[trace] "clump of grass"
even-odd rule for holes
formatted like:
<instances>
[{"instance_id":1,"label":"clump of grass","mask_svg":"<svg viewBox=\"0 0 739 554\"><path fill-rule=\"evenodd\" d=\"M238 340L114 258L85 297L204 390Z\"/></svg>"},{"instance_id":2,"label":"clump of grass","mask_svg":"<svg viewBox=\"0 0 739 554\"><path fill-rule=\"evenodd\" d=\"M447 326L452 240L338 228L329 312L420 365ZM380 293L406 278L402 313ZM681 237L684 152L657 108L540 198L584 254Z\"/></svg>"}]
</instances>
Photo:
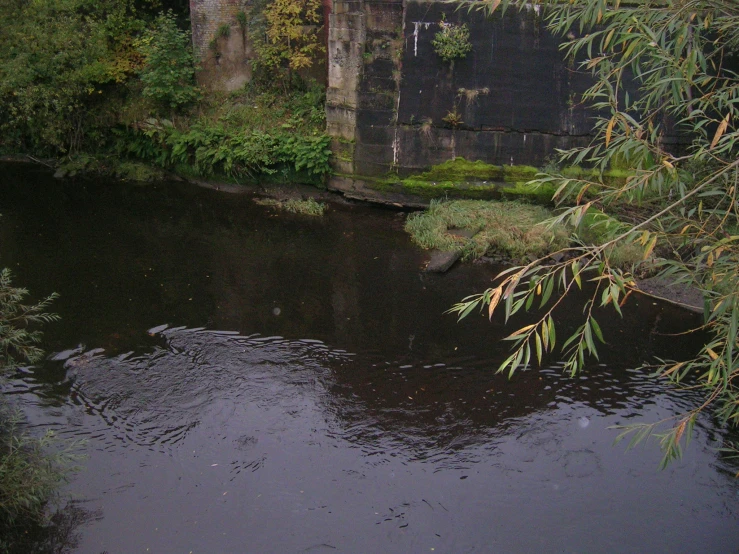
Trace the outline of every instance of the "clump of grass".
<instances>
[{"instance_id":1,"label":"clump of grass","mask_svg":"<svg viewBox=\"0 0 739 554\"><path fill-rule=\"evenodd\" d=\"M431 137L433 126L433 120L430 118L425 118L421 123L419 130L422 137L429 138Z\"/></svg>"},{"instance_id":2,"label":"clump of grass","mask_svg":"<svg viewBox=\"0 0 739 554\"><path fill-rule=\"evenodd\" d=\"M457 97L465 99L468 105L476 103L478 96L483 95L487 95L490 93L490 89L487 87L479 89L473 89L459 88Z\"/></svg>"},{"instance_id":3,"label":"clump of grass","mask_svg":"<svg viewBox=\"0 0 739 554\"><path fill-rule=\"evenodd\" d=\"M515 202L467 200L432 202L427 211L412 214L408 217L405 228L415 242L424 248L448 251L462 248L464 258L477 258L489 253L499 253L515 259L530 255L539 256L561 249L568 244L568 232L564 226L558 225L551 228L541 224L553 214L543 207ZM469 238L449 233L453 229L463 229L473 236Z\"/></svg>"},{"instance_id":4,"label":"clump of grass","mask_svg":"<svg viewBox=\"0 0 739 554\"><path fill-rule=\"evenodd\" d=\"M254 200L258 205L269 206L292 213L294 213L311 216L322 216L327 208L326 204L318 202L311 198L306 200L298 199L291 199L284 201L268 198Z\"/></svg>"},{"instance_id":5,"label":"clump of grass","mask_svg":"<svg viewBox=\"0 0 739 554\"><path fill-rule=\"evenodd\" d=\"M226 38L230 36L231 27L227 24L222 24L222 25L218 27L216 34L217 38Z\"/></svg>"}]
</instances>

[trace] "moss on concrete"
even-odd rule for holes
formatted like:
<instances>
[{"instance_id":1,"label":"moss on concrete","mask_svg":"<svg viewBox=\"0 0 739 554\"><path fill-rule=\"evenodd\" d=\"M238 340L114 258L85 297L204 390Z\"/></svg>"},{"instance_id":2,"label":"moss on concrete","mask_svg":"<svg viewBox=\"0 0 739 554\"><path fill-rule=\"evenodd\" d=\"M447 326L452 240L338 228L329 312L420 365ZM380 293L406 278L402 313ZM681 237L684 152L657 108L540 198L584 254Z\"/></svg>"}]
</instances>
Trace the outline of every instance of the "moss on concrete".
<instances>
[{"instance_id":1,"label":"moss on concrete","mask_svg":"<svg viewBox=\"0 0 739 554\"><path fill-rule=\"evenodd\" d=\"M539 170L529 166L498 166L478 161L472 162L460 157L437 165L422 173L402 179L394 175L379 178L353 177L363 180L370 189L380 192L388 192L412 195L426 199L445 198L500 200L509 189L516 198L532 201L536 203L547 203L551 201L551 194L547 189L535 190L519 182L514 188L507 183L533 178Z\"/></svg>"},{"instance_id":2,"label":"moss on concrete","mask_svg":"<svg viewBox=\"0 0 739 554\"><path fill-rule=\"evenodd\" d=\"M505 166L498 166L479 161L469 161L463 158L457 158L434 166L422 173L403 178L393 174L382 177L368 177L357 175L347 176L364 182L368 188L377 192L404 194L430 200L439 198L492 200L513 199L523 202L546 205L551 204L556 188L553 184L528 184L543 170L530 166L521 165ZM595 170L572 166L557 171L565 177L596 179L600 174ZM612 184L624 181L631 173L618 169L606 172L601 176L604 182Z\"/></svg>"},{"instance_id":3,"label":"moss on concrete","mask_svg":"<svg viewBox=\"0 0 739 554\"><path fill-rule=\"evenodd\" d=\"M408 179L437 182L447 181L452 182L477 181L499 181L503 180L504 175L502 166L497 166L479 161L472 162L460 157L433 166L427 171L417 176L413 176Z\"/></svg>"},{"instance_id":4,"label":"moss on concrete","mask_svg":"<svg viewBox=\"0 0 739 554\"><path fill-rule=\"evenodd\" d=\"M546 183L538 185L525 182L514 183L514 186L501 187L500 190L503 198L510 199L517 199L521 201L527 201L542 204L551 204L553 196L556 191L556 187L550 183Z\"/></svg>"},{"instance_id":5,"label":"moss on concrete","mask_svg":"<svg viewBox=\"0 0 739 554\"><path fill-rule=\"evenodd\" d=\"M541 173L540 169L531 166L521 165L511 165L509 166L503 166L504 176L504 181L508 183L524 183L529 181L535 179L537 174Z\"/></svg>"}]
</instances>

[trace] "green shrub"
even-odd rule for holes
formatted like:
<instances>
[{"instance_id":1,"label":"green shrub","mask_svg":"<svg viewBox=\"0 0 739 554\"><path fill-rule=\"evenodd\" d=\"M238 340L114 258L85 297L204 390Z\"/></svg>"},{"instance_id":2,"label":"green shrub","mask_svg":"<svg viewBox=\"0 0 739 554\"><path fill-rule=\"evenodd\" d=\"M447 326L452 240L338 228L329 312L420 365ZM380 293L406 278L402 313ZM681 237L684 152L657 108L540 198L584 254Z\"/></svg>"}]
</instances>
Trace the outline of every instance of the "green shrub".
<instances>
[{"instance_id":1,"label":"green shrub","mask_svg":"<svg viewBox=\"0 0 739 554\"><path fill-rule=\"evenodd\" d=\"M152 98L162 108L179 109L200 99L200 90L195 86L194 77L195 68L188 34L178 28L175 17L171 11L160 15L148 35L139 41L139 48L145 59L144 66L139 76L143 84L142 96Z\"/></svg>"},{"instance_id":2,"label":"green shrub","mask_svg":"<svg viewBox=\"0 0 739 554\"><path fill-rule=\"evenodd\" d=\"M113 56L106 37L107 31L103 18L92 15L85 17L80 13L82 1L70 0L63 2L52 0L39 0L32 2L2 2L0 12L0 121L0 148L6 151L22 151L45 155L53 155L78 150L92 126L102 85L114 79L112 68Z\"/></svg>"},{"instance_id":3,"label":"green shrub","mask_svg":"<svg viewBox=\"0 0 739 554\"><path fill-rule=\"evenodd\" d=\"M219 174L237 177L255 177L274 174L281 170L304 175L309 182L320 182L330 170L329 160L331 152L329 148L330 140L325 134L307 136L280 131L273 133L255 130L248 132L233 132L226 130L222 124L211 125L195 124L185 131L179 131L167 120L151 119L133 128L120 132L119 151L167 167L181 164L193 166L197 174L204 176Z\"/></svg>"},{"instance_id":4,"label":"green shrub","mask_svg":"<svg viewBox=\"0 0 739 554\"><path fill-rule=\"evenodd\" d=\"M19 361L33 363L39 360L43 354L37 345L41 339L41 332L37 330L32 330L32 326L42 323L59 320L58 315L45 312L50 303L56 298L55 294L34 305L23 305L23 300L28 294L27 289L12 287L11 272L7 268L0 271L0 376L17 366Z\"/></svg>"},{"instance_id":5,"label":"green shrub","mask_svg":"<svg viewBox=\"0 0 739 554\"><path fill-rule=\"evenodd\" d=\"M0 401L0 530L16 524L39 523L45 519L45 509L49 501L55 497L65 477L64 467L73 461L69 449L56 455L51 455L47 452L52 445L57 446L53 432L49 431L41 437L35 437L22 430L20 414L10 409L4 401ZM0 542L0 549L4 546Z\"/></svg>"}]
</instances>

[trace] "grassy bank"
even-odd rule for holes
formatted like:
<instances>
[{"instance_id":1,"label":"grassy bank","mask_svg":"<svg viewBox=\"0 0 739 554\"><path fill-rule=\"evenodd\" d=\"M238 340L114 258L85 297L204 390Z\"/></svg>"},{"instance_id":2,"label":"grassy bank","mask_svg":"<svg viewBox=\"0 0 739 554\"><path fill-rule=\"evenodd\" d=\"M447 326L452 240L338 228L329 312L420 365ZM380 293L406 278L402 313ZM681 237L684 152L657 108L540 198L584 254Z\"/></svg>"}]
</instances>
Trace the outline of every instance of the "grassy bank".
<instances>
[{"instance_id":1,"label":"grassy bank","mask_svg":"<svg viewBox=\"0 0 739 554\"><path fill-rule=\"evenodd\" d=\"M406 228L416 243L425 248L449 251L461 248L465 258L477 258L492 252L517 259L527 255L539 256L566 246L568 234L563 226L557 225L550 229L540 224L552 215L542 207L513 202L505 202L470 200L457 200L445 202L432 201L428 211L411 214L407 219Z\"/></svg>"},{"instance_id":2,"label":"grassy bank","mask_svg":"<svg viewBox=\"0 0 739 554\"><path fill-rule=\"evenodd\" d=\"M594 208L590 209L575 228L550 221L555 214L547 207L513 201L452 200L448 201L432 201L428 210L411 214L406 221L405 229L421 248L445 251L461 250L464 259L473 259L492 255L514 260L547 256L564 248L573 243L604 244L616 235L625 226L616 219ZM614 246L610 254L611 263L619 267L626 267L642 259L643 250L636 245L628 243Z\"/></svg>"}]
</instances>

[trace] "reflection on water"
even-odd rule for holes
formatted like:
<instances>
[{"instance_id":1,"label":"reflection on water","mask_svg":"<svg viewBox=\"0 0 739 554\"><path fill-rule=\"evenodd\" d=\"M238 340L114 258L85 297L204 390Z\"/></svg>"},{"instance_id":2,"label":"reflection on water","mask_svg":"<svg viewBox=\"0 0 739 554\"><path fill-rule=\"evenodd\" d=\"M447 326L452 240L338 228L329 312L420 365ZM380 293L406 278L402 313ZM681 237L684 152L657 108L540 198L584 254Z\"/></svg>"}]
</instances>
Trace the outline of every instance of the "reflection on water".
<instances>
[{"instance_id":1,"label":"reflection on water","mask_svg":"<svg viewBox=\"0 0 739 554\"><path fill-rule=\"evenodd\" d=\"M100 509L91 511L84 507L84 503L69 500L66 505L55 510L50 516L47 525L30 528L16 528L8 530L12 536L2 536L3 542L14 545L9 554L60 554L72 552L79 548L84 526L102 518Z\"/></svg>"},{"instance_id":2,"label":"reflection on water","mask_svg":"<svg viewBox=\"0 0 739 554\"><path fill-rule=\"evenodd\" d=\"M14 267L18 280L38 294L59 291L63 323L46 330L52 354L46 364L14 379L10 391L28 410L33 425L54 427L63 436L88 439L87 469L70 485L70 491L103 516L83 526L77 552L486 552L566 551L581 552L731 552L739 542L739 488L715 452L721 437L708 418L699 424L697 437L683 460L658 474L659 453L654 446L627 452L613 445L612 425L666 418L693 405L696 399L665 390L634 367L644 355L684 356L695 346L668 336L689 324L692 316L636 298L627 308L624 321L603 322L613 342L584 376L568 380L556 363L506 379L491 372L505 353L502 322L473 318L458 325L442 312L459 298L488 285L492 267L467 266L440 277L420 273L423 257L402 233L402 215L357 206L333 207L323 222L276 214L243 198L174 184L143 188L85 183L61 184L16 168L3 187L2 262ZM560 318L564 327L576 325L577 304Z\"/></svg>"}]
</instances>

